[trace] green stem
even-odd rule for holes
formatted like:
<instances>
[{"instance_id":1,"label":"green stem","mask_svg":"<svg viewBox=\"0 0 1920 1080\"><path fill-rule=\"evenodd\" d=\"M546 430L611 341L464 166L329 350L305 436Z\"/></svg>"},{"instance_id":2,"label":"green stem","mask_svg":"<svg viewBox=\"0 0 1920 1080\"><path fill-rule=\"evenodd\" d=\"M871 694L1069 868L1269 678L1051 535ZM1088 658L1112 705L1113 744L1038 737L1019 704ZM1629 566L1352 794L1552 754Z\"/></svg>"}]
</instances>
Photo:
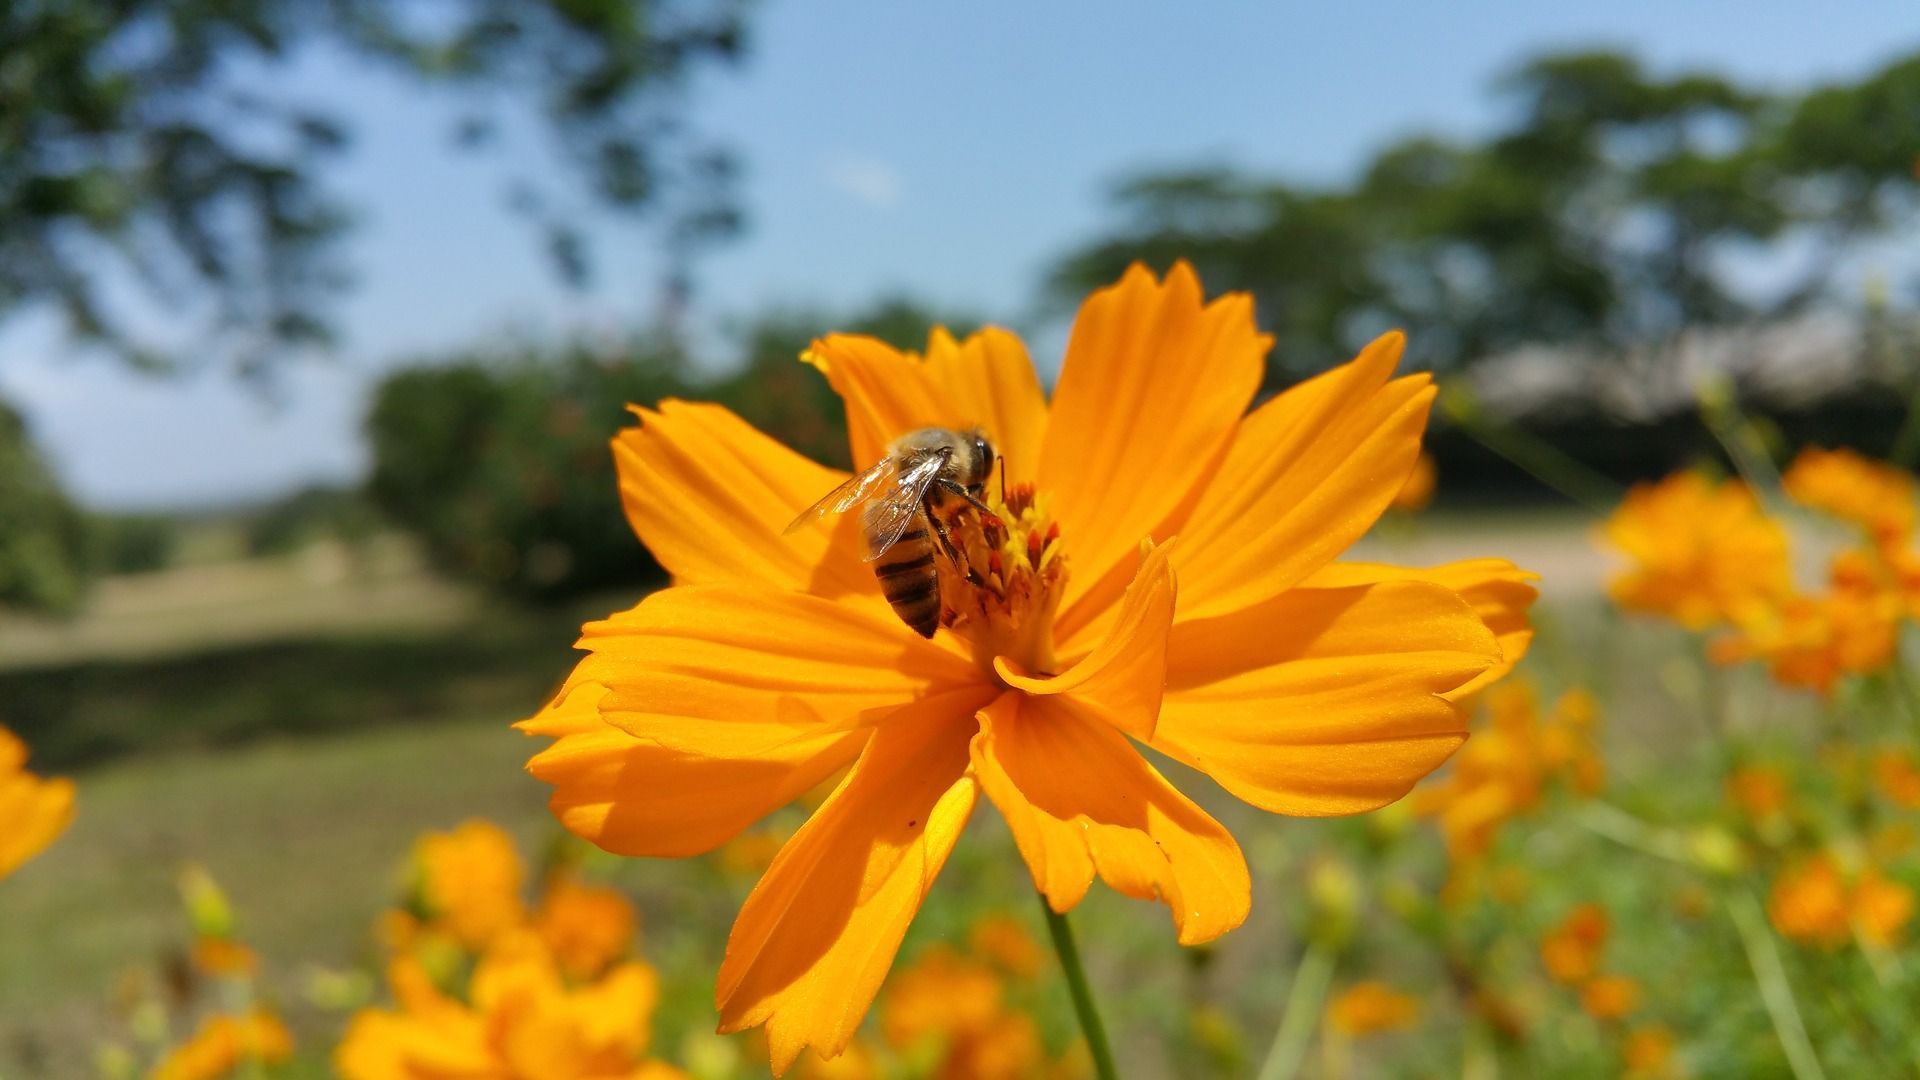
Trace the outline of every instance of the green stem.
<instances>
[{"instance_id":1,"label":"green stem","mask_svg":"<svg viewBox=\"0 0 1920 1080\"><path fill-rule=\"evenodd\" d=\"M1440 409L1474 441L1525 471L1550 488L1604 518L1613 511L1623 493L1620 485L1552 444L1513 425L1503 424L1486 415L1460 380L1451 382L1440 397Z\"/></svg>"},{"instance_id":2,"label":"green stem","mask_svg":"<svg viewBox=\"0 0 1920 1080\"><path fill-rule=\"evenodd\" d=\"M1296 1074L1308 1048L1334 970L1335 950L1318 941L1313 941L1300 961L1279 1030L1258 1076L1258 1080L1289 1080Z\"/></svg>"},{"instance_id":3,"label":"green stem","mask_svg":"<svg viewBox=\"0 0 1920 1080\"><path fill-rule=\"evenodd\" d=\"M1117 1074L1111 1049L1092 997L1089 984L1066 915L1055 912L1045 896L1041 894L1040 903L1045 916L1050 937L1064 972L1075 1011L1087 1043L1097 1077L1101 1080L1116 1080Z\"/></svg>"},{"instance_id":4,"label":"green stem","mask_svg":"<svg viewBox=\"0 0 1920 1080\"><path fill-rule=\"evenodd\" d=\"M1801 1018L1787 974L1757 901L1745 890L1734 890L1727 897L1728 909L1746 952L1768 1013L1796 1080L1823 1080L1824 1074Z\"/></svg>"},{"instance_id":5,"label":"green stem","mask_svg":"<svg viewBox=\"0 0 1920 1080\"><path fill-rule=\"evenodd\" d=\"M1694 865L1693 851L1683 834L1645 822L1633 815L1610 804L1595 799L1581 804L1576 812L1576 821L1590 831L1623 845L1662 859L1690 866Z\"/></svg>"}]
</instances>

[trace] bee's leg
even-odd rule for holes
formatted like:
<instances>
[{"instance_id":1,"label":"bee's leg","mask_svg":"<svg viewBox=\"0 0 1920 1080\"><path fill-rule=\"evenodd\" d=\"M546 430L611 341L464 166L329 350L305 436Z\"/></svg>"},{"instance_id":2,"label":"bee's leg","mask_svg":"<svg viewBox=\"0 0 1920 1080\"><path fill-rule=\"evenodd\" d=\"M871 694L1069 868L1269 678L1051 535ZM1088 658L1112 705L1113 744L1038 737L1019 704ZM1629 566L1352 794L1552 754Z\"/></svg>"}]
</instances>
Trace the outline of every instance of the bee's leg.
<instances>
[{"instance_id":1,"label":"bee's leg","mask_svg":"<svg viewBox=\"0 0 1920 1080\"><path fill-rule=\"evenodd\" d=\"M985 586L985 581L971 565L964 553L954 542L941 518L929 508L923 507L923 516L931 523L934 534L943 550L955 567L965 575L970 584L977 586Z\"/></svg>"},{"instance_id":2,"label":"bee's leg","mask_svg":"<svg viewBox=\"0 0 1920 1080\"><path fill-rule=\"evenodd\" d=\"M943 477L935 482L942 490L964 500L980 513L986 520L998 520L998 516L978 498L957 482Z\"/></svg>"}]
</instances>

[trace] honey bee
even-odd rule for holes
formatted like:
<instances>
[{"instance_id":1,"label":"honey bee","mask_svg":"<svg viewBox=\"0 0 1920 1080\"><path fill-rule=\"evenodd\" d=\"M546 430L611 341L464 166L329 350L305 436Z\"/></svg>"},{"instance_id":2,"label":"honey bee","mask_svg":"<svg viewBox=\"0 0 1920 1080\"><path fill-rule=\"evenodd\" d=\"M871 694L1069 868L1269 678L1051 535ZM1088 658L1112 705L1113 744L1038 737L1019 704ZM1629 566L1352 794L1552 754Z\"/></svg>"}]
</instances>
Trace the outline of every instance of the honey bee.
<instances>
[{"instance_id":1,"label":"honey bee","mask_svg":"<svg viewBox=\"0 0 1920 1080\"><path fill-rule=\"evenodd\" d=\"M990 442L977 428L964 432L929 426L894 439L879 462L844 482L798 516L785 532L790 533L826 516L861 506L863 531L871 563L886 599L903 622L922 637L931 638L940 623L941 599L934 545L970 580L979 580L950 534L947 516L959 503L973 507L987 520L993 516L980 497L998 456Z\"/></svg>"}]
</instances>

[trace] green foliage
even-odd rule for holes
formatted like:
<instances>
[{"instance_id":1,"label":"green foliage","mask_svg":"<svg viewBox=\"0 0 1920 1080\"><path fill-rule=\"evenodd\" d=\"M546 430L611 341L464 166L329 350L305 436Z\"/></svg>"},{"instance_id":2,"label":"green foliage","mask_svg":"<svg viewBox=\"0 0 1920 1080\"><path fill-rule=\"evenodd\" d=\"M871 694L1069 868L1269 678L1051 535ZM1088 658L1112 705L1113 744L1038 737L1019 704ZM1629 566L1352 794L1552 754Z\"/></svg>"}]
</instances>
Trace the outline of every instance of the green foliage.
<instances>
[{"instance_id":1,"label":"green foliage","mask_svg":"<svg viewBox=\"0 0 1920 1080\"><path fill-rule=\"evenodd\" d=\"M98 572L106 574L128 574L149 572L165 568L175 556L179 538L178 524L164 515L139 514L93 515L88 524L90 564Z\"/></svg>"},{"instance_id":2,"label":"green foliage","mask_svg":"<svg viewBox=\"0 0 1920 1080\"><path fill-rule=\"evenodd\" d=\"M256 513L246 526L246 547L250 554L264 556L287 554L319 540L334 539L352 543L364 541L376 532L380 523L379 514L358 490L318 486L308 488L275 502Z\"/></svg>"},{"instance_id":3,"label":"green foliage","mask_svg":"<svg viewBox=\"0 0 1920 1080\"><path fill-rule=\"evenodd\" d=\"M0 607L59 613L73 611L82 598L88 577L88 531L86 518L60 490L55 476L33 446L23 417L0 401Z\"/></svg>"},{"instance_id":4,"label":"green foliage","mask_svg":"<svg viewBox=\"0 0 1920 1080\"><path fill-rule=\"evenodd\" d=\"M339 119L278 92L270 70L317 49L336 51L427 88L450 88L466 106L457 141L470 150L488 146L501 104L539 117L602 205L661 214L677 275L700 244L737 230L730 157L677 123L686 75L701 65L736 60L743 47L743 12L738 0L491 0L430 8L372 0L67 0L0 5L0 266L0 317L25 304L57 306L75 335L142 365L163 366L178 356L224 350L249 372L284 348L326 338L330 300L344 282L334 255L349 214L325 183L325 170L351 138ZM560 270L571 280L587 274L587 246L545 185L525 175L514 181L512 204L543 231ZM160 306L201 320L207 341L168 349L136 335L108 297L131 280Z\"/></svg>"},{"instance_id":5,"label":"green foliage","mask_svg":"<svg viewBox=\"0 0 1920 1080\"><path fill-rule=\"evenodd\" d=\"M500 356L463 356L398 372L379 386L366 426L375 462L367 494L383 514L421 538L441 569L517 596L550 599L586 590L656 581L660 570L632 533L623 515L607 440L634 421L627 408L677 396L722 403L788 446L823 463L848 465L844 418L837 398L817 372L796 359L811 339L830 330L870 333L903 347L919 347L936 321L925 308L897 298L847 320L798 311L764 316L739 329L742 354L720 377L698 376L677 344L637 339L603 352L576 345L554 351L532 348Z\"/></svg>"},{"instance_id":6,"label":"green foliage","mask_svg":"<svg viewBox=\"0 0 1920 1080\"><path fill-rule=\"evenodd\" d=\"M1419 328L1418 358L1439 369L1460 367L1499 350L1538 341L1622 346L1661 341L1686 326L1787 315L1831 294L1843 255L1913 219L1920 150L1920 56L1902 59L1858 82L1819 88L1798 97L1776 98L1707 71L1658 77L1627 54L1587 52L1545 56L1525 64L1498 86L1511 122L1487 139L1469 143L1420 135L1384 148L1349 185L1321 189L1246 175L1221 167L1153 173L1122 182L1113 196L1119 222L1108 235L1060 258L1049 280L1055 300L1069 303L1139 259L1161 269L1178 257L1193 261L1210 288L1249 290L1276 340L1276 363L1291 375L1316 371L1345 358L1365 339L1394 324ZM1821 253L1796 280L1764 294L1740 286L1728 271L1729 253L1769 248L1784 252L1813 239Z\"/></svg>"},{"instance_id":7,"label":"green foliage","mask_svg":"<svg viewBox=\"0 0 1920 1080\"><path fill-rule=\"evenodd\" d=\"M384 513L420 537L441 569L520 595L538 597L645 580L658 574L654 562L635 541L623 520L606 440L627 422L626 403L655 401L683 390L677 353L640 349L599 356L577 346L554 358L530 354L417 368L392 376L379 387L366 427L375 462L368 492Z\"/></svg>"}]
</instances>

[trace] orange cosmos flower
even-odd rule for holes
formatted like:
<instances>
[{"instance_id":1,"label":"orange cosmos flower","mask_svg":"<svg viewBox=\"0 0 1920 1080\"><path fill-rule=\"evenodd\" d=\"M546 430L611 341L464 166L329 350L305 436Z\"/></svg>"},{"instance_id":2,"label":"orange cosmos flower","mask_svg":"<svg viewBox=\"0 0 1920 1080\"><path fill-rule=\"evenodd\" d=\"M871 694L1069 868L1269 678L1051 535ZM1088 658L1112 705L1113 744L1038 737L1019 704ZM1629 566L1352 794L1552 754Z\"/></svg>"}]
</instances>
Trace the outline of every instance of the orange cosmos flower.
<instances>
[{"instance_id":1,"label":"orange cosmos flower","mask_svg":"<svg viewBox=\"0 0 1920 1080\"><path fill-rule=\"evenodd\" d=\"M550 880L531 922L565 974L576 980L592 980L631 950L636 932L637 914L628 899L613 887L586 885L572 876L563 874Z\"/></svg>"},{"instance_id":2,"label":"orange cosmos flower","mask_svg":"<svg viewBox=\"0 0 1920 1080\"><path fill-rule=\"evenodd\" d=\"M1777 683L1827 693L1842 676L1871 674L1887 667L1895 659L1904 600L1894 591L1877 587L1871 578L1860 575L1858 560L1844 555L1834 562L1831 590L1823 594L1791 596L1771 605L1750 605L1739 620L1737 633L1713 643L1709 654L1722 664L1763 659Z\"/></svg>"},{"instance_id":3,"label":"orange cosmos flower","mask_svg":"<svg viewBox=\"0 0 1920 1080\"><path fill-rule=\"evenodd\" d=\"M1641 990L1637 981L1627 976L1609 974L1597 976L1587 981L1581 988L1582 1009L1597 1020L1618 1020L1633 1012L1639 1005Z\"/></svg>"},{"instance_id":4,"label":"orange cosmos flower","mask_svg":"<svg viewBox=\"0 0 1920 1080\"><path fill-rule=\"evenodd\" d=\"M1920 765L1911 751L1903 748L1886 747L1874 753L1872 769L1876 785L1884 798L1898 806L1908 809L1920 808Z\"/></svg>"},{"instance_id":5,"label":"orange cosmos flower","mask_svg":"<svg viewBox=\"0 0 1920 1080\"><path fill-rule=\"evenodd\" d=\"M26 771L27 747L5 727L0 727L0 879L47 846L65 830L72 820L74 791L72 782L63 778L45 779Z\"/></svg>"},{"instance_id":6,"label":"orange cosmos flower","mask_svg":"<svg viewBox=\"0 0 1920 1080\"><path fill-rule=\"evenodd\" d=\"M1910 887L1889 879L1872 866L1848 876L1833 857L1821 854L1807 860L1777 877L1769 897L1769 916L1776 929L1791 940L1831 949L1844 943L1855 934L1868 945L1887 946L1896 941L1913 914L1915 899Z\"/></svg>"},{"instance_id":7,"label":"orange cosmos flower","mask_svg":"<svg viewBox=\"0 0 1920 1080\"><path fill-rule=\"evenodd\" d=\"M1535 808L1556 779L1582 795L1597 792L1604 781L1604 767L1593 740L1595 702L1586 691L1572 690L1562 696L1543 720L1531 684L1520 682L1500 686L1484 695L1488 723L1457 757L1446 774L1422 787L1413 801L1414 812L1435 818L1454 858L1472 858L1485 853L1502 824Z\"/></svg>"},{"instance_id":8,"label":"orange cosmos flower","mask_svg":"<svg viewBox=\"0 0 1920 1080\"><path fill-rule=\"evenodd\" d=\"M1621 1050L1622 1063L1628 1076L1637 1077L1673 1076L1674 1068L1675 1040L1671 1031L1662 1025L1647 1025L1635 1028L1628 1033Z\"/></svg>"},{"instance_id":9,"label":"orange cosmos flower","mask_svg":"<svg viewBox=\"0 0 1920 1080\"><path fill-rule=\"evenodd\" d=\"M961 341L936 330L923 358L859 336L821 339L807 355L844 399L855 462L878 462L893 439L926 426L983 430L1005 468L982 492L993 517L962 510L954 525L971 577L939 557L939 630L923 640L886 605L854 515L784 536L794 517L848 477L791 453L721 407L667 401L613 442L628 519L676 584L583 632L584 658L550 706L521 727L559 740L531 761L565 826L614 853L681 857L709 851L851 762L847 776L773 861L736 921L716 987L723 1031L765 1024L776 1070L813 1044L829 1055L846 1045L878 989L906 929L982 792L1000 809L1049 904L1070 910L1098 875L1124 894L1166 902L1182 943L1206 942L1241 923L1249 905L1248 871L1235 840L1136 751L1135 741L1208 773L1238 797L1269 811L1313 815L1359 813L1395 800L1466 738L1454 695L1515 663L1490 628L1524 620L1510 600L1533 595L1508 563L1390 571L1332 561L1382 514L1413 468L1434 390L1426 374L1393 379L1403 339L1384 336L1352 362L1288 390L1248 414L1269 347L1243 294L1204 303L1196 275L1182 263L1162 281L1138 266L1082 306L1051 402L1017 338L993 328Z\"/></svg>"},{"instance_id":10,"label":"orange cosmos flower","mask_svg":"<svg viewBox=\"0 0 1920 1080\"><path fill-rule=\"evenodd\" d=\"M1829 450L1816 447L1804 447L1782 476L1782 487L1796 501L1862 527L1882 547L1898 546L1913 534L1916 518L1916 488L1914 476L1892 465L1874 460L1847 449Z\"/></svg>"},{"instance_id":11,"label":"orange cosmos flower","mask_svg":"<svg viewBox=\"0 0 1920 1080\"><path fill-rule=\"evenodd\" d=\"M1786 810L1792 792L1787 779L1780 769L1770 764L1749 763L1735 767L1727 777L1724 787L1728 800L1746 816L1756 820L1765 820L1781 814Z\"/></svg>"},{"instance_id":12,"label":"orange cosmos flower","mask_svg":"<svg viewBox=\"0 0 1920 1080\"><path fill-rule=\"evenodd\" d=\"M1783 936L1795 941L1835 948L1849 937L1849 919L1846 884L1836 862L1828 856L1818 856L1790 869L1776 878L1769 895L1768 910L1770 921Z\"/></svg>"},{"instance_id":13,"label":"orange cosmos flower","mask_svg":"<svg viewBox=\"0 0 1920 1080\"><path fill-rule=\"evenodd\" d=\"M1437 468L1431 455L1423 452L1418 457L1405 482L1395 496L1391 504L1392 508L1409 513L1415 513L1427 507L1431 502L1437 483Z\"/></svg>"},{"instance_id":14,"label":"orange cosmos flower","mask_svg":"<svg viewBox=\"0 0 1920 1080\"><path fill-rule=\"evenodd\" d=\"M189 959L195 969L205 974L222 978L245 979L253 977L259 968L259 956L243 943L228 937L203 935L196 938L191 949Z\"/></svg>"},{"instance_id":15,"label":"orange cosmos flower","mask_svg":"<svg viewBox=\"0 0 1920 1080\"><path fill-rule=\"evenodd\" d=\"M429 833L421 837L416 847L421 905L435 919L472 951L483 947L497 934L520 925L525 916L521 892L525 872L512 838L496 824L476 818L446 833Z\"/></svg>"},{"instance_id":16,"label":"orange cosmos flower","mask_svg":"<svg viewBox=\"0 0 1920 1080\"><path fill-rule=\"evenodd\" d=\"M1362 1036L1408 1028L1416 1021L1419 1011L1419 1000L1378 981L1363 981L1348 988L1330 1003L1327 1010L1327 1022L1334 1030L1349 1036Z\"/></svg>"},{"instance_id":17,"label":"orange cosmos flower","mask_svg":"<svg viewBox=\"0 0 1920 1080\"><path fill-rule=\"evenodd\" d=\"M1550 976L1557 981L1571 986L1583 983L1595 976L1599 959L1609 934L1610 924L1606 911L1599 904L1588 902L1576 906L1566 918L1543 938L1541 948L1542 960Z\"/></svg>"},{"instance_id":18,"label":"orange cosmos flower","mask_svg":"<svg viewBox=\"0 0 1920 1080\"><path fill-rule=\"evenodd\" d=\"M1894 945L1914 913L1915 897L1912 888L1888 878L1870 866L1859 875L1851 896L1852 920L1858 935L1868 944L1884 947Z\"/></svg>"},{"instance_id":19,"label":"orange cosmos flower","mask_svg":"<svg viewBox=\"0 0 1920 1080\"><path fill-rule=\"evenodd\" d=\"M1019 922L1007 915L990 915L976 922L969 933L969 944L975 954L991 961L1005 973L1023 979L1031 979L1038 975L1045 960L1040 946Z\"/></svg>"},{"instance_id":20,"label":"orange cosmos flower","mask_svg":"<svg viewBox=\"0 0 1920 1080\"><path fill-rule=\"evenodd\" d=\"M883 1011L883 1027L889 1044L904 1051L926 1043L936 1046L940 1062L931 1075L952 1078L1015 1078L1035 1075L1046 1056L1033 1018L1005 1006L1001 978L989 965L936 945L894 979L888 990Z\"/></svg>"},{"instance_id":21,"label":"orange cosmos flower","mask_svg":"<svg viewBox=\"0 0 1920 1080\"><path fill-rule=\"evenodd\" d=\"M659 996L656 974L638 961L620 965L592 984L569 987L556 960L535 933L514 931L500 935L481 957L471 976L467 1002L442 994L416 960L404 956L392 962L389 974L397 1009L365 1009L355 1016L335 1055L334 1066L346 1080L429 1080L457 1076L485 1077L494 1080L543 1080L550 1077L605 1077L626 1080L671 1080L685 1075L668 1064L646 1058L651 1014Z\"/></svg>"},{"instance_id":22,"label":"orange cosmos flower","mask_svg":"<svg viewBox=\"0 0 1920 1080\"><path fill-rule=\"evenodd\" d=\"M1664 615L1693 630L1732 620L1756 603L1787 593L1790 583L1787 537L1778 523L1766 515L1746 485L1733 481L1717 483L1695 471L1672 474L1658 483L1635 485L1603 527L1605 541L1631 558L1633 565L1609 582L1612 598L1625 609Z\"/></svg>"},{"instance_id":23,"label":"orange cosmos flower","mask_svg":"<svg viewBox=\"0 0 1920 1080\"><path fill-rule=\"evenodd\" d=\"M218 1015L208 1018L188 1041L173 1049L150 1074L150 1080L213 1080L234 1075L243 1068L276 1065L292 1057L293 1040L285 1025L274 1015L262 1009L242 1016Z\"/></svg>"}]
</instances>

